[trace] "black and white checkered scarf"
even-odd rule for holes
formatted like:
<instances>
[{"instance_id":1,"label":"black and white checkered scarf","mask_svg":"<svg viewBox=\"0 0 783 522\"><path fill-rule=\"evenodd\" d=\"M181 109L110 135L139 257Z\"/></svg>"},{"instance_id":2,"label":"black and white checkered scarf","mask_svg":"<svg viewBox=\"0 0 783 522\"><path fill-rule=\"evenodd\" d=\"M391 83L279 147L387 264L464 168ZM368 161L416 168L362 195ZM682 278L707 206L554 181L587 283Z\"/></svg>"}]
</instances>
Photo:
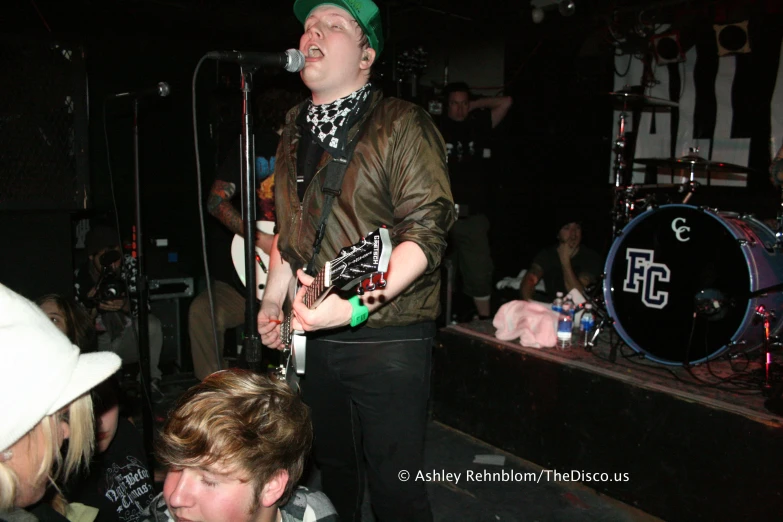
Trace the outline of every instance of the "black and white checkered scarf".
<instances>
[{"instance_id":1,"label":"black and white checkered scarf","mask_svg":"<svg viewBox=\"0 0 783 522\"><path fill-rule=\"evenodd\" d=\"M335 158L343 157L346 144L348 131L350 127L349 122L355 121L352 116L356 117L372 91L368 82L361 88L347 96L336 100L330 103L321 105L314 105L311 100L307 109L306 127L312 134L315 140L328 152Z\"/></svg>"}]
</instances>

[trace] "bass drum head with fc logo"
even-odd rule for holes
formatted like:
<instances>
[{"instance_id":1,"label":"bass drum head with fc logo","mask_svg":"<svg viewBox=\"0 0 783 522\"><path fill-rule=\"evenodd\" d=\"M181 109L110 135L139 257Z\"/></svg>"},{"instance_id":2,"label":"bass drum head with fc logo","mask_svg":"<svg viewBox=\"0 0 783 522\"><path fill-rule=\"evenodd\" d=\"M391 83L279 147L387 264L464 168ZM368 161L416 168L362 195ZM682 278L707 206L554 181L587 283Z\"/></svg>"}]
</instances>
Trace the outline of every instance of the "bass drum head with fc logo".
<instances>
[{"instance_id":1,"label":"bass drum head with fc logo","mask_svg":"<svg viewBox=\"0 0 783 522\"><path fill-rule=\"evenodd\" d=\"M634 350L644 353L648 359L670 365L694 365L711 359L721 354L750 327L752 308L756 300L749 297L750 292L771 282L758 279L776 279L776 274L768 272L770 252L765 246L774 235L758 221L744 219L686 205L665 205L640 215L627 225L611 247L605 268L604 297L618 333Z\"/></svg>"}]
</instances>

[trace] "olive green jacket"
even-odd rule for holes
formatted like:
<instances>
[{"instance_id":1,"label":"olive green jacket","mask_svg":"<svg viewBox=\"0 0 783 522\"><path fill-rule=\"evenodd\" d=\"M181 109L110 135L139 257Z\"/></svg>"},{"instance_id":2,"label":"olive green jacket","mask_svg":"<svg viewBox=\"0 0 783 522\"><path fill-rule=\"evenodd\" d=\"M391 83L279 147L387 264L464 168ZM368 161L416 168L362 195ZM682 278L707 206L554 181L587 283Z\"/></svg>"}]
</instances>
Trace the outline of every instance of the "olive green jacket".
<instances>
[{"instance_id":1,"label":"olive green jacket","mask_svg":"<svg viewBox=\"0 0 783 522\"><path fill-rule=\"evenodd\" d=\"M353 140L360 128L364 129L347 169L339 197L335 200L315 266L318 270L329 260L336 258L340 249L356 243L370 232L385 225L390 229L393 246L408 240L417 243L427 258L426 272L392 301L370 315L367 325L371 327L400 326L434 319L439 315L440 263L446 247L447 232L455 220L454 205L449 182L444 141L428 113L418 106L396 98L383 98L381 91L373 91L370 107L359 121L349 130L348 139ZM305 266L310 260L315 233L324 199L322 188L326 173L326 165L333 159L329 153L324 154L306 191L301 206L298 198L296 176L299 129L295 122L306 102L289 111L277 152L275 170L275 204L279 237L278 247L283 257L295 269Z\"/></svg>"}]
</instances>

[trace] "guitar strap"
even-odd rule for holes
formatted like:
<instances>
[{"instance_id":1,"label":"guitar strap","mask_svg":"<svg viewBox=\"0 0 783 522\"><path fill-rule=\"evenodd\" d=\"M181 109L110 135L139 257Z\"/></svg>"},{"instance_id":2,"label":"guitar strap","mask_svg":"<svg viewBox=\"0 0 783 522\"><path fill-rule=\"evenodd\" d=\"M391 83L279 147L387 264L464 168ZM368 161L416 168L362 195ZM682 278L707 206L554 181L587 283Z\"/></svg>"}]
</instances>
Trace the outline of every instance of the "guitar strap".
<instances>
[{"instance_id":1,"label":"guitar strap","mask_svg":"<svg viewBox=\"0 0 783 522\"><path fill-rule=\"evenodd\" d=\"M343 158L333 157L332 161L327 165L326 175L322 191L325 195L321 215L317 226L316 233L313 245L313 254L305 270L307 274L313 275L315 260L320 250L322 240L325 234L325 230L326 222L330 214L335 199L341 195L341 188L346 171L354 152L355 148L362 136L364 129L371 118L368 116L366 120L353 139L346 144Z\"/></svg>"}]
</instances>

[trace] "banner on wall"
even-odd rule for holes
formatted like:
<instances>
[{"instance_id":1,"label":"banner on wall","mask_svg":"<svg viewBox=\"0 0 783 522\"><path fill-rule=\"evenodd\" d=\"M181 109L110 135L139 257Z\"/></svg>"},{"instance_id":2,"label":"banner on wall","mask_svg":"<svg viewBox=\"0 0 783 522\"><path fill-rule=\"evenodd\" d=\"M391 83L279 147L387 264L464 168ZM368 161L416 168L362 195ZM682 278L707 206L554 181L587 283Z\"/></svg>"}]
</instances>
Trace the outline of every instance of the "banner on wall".
<instances>
[{"instance_id":1,"label":"banner on wall","mask_svg":"<svg viewBox=\"0 0 783 522\"><path fill-rule=\"evenodd\" d=\"M678 158L695 154L706 160L748 167L765 153L767 158L775 155L783 140L783 68L779 64L783 51L779 34L762 34L752 52L720 56L715 36L705 32L700 40L684 52L685 61L658 65L654 59L646 65L639 55L620 55L615 57L615 92L640 85L647 66L647 77L652 79L643 91L644 95L678 102L676 109L660 108L653 112L650 108L642 111L634 129L630 111L626 113L626 130L636 134L634 158ZM633 164L632 183L680 183L688 179L689 172L659 166L654 181L645 165ZM710 173L710 185L741 187L747 186L747 173ZM620 111L615 111L613 135L617 136ZM703 184L709 183L704 172L699 172L695 180ZM613 170L608 181L614 182ZM768 47L773 41L774 49Z\"/></svg>"}]
</instances>

